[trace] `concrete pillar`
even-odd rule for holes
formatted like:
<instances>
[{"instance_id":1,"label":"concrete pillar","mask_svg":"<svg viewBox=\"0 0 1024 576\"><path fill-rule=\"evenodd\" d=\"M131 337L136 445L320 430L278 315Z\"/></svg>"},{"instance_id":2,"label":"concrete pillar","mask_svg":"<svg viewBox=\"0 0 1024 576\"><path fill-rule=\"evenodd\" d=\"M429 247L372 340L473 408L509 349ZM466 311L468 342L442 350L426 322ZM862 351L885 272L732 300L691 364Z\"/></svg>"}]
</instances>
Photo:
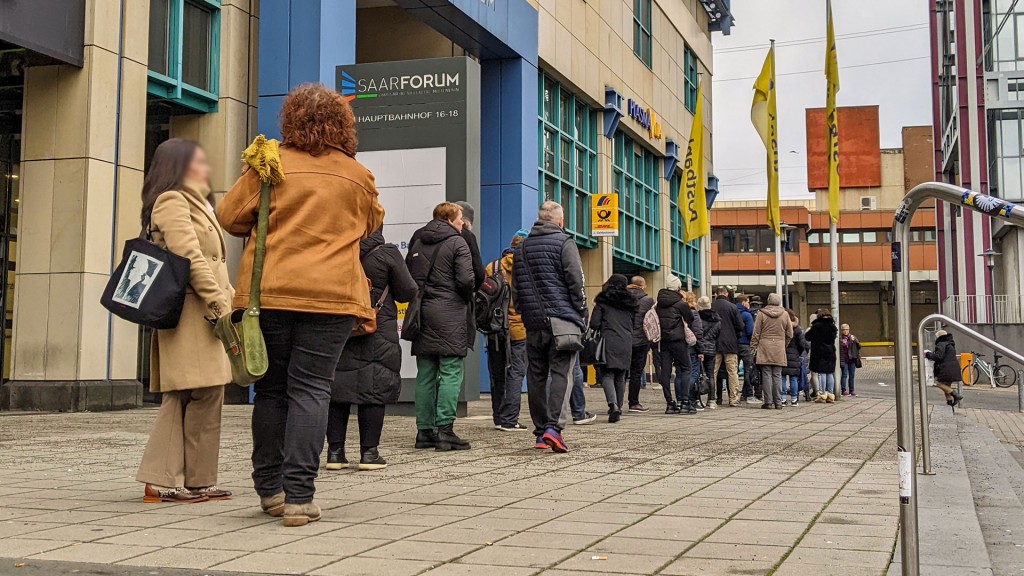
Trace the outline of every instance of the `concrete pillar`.
<instances>
[{"instance_id":1,"label":"concrete pillar","mask_svg":"<svg viewBox=\"0 0 1024 576\"><path fill-rule=\"evenodd\" d=\"M28 68L26 72L22 156L22 188L15 283L11 381L3 385L0 406L14 409L71 410L99 410L138 406L143 396L137 379L138 327L111 317L98 302L125 239L139 235L140 191L143 177L146 102L148 1L122 3L112 0L87 1L83 68L65 65Z\"/></svg>"}]
</instances>

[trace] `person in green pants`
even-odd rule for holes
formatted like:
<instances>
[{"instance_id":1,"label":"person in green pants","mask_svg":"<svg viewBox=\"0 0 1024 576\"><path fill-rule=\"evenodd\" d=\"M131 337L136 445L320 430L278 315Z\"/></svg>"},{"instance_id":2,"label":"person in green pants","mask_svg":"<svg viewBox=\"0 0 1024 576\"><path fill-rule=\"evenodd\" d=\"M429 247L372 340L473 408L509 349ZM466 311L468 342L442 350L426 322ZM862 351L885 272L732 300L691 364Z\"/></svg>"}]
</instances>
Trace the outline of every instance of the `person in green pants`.
<instances>
[{"instance_id":1,"label":"person in green pants","mask_svg":"<svg viewBox=\"0 0 1024 576\"><path fill-rule=\"evenodd\" d=\"M470 444L456 435L453 429L458 398L464 378L464 359L476 333L469 310L475 286L475 278L470 247L462 233L463 223L462 209L454 203L445 202L434 208L433 219L413 235L407 257L407 266L420 287L420 330L412 344L412 352L417 358L417 376L414 396L418 430L415 445L418 449L434 448L439 451L470 449Z\"/></svg>"}]
</instances>

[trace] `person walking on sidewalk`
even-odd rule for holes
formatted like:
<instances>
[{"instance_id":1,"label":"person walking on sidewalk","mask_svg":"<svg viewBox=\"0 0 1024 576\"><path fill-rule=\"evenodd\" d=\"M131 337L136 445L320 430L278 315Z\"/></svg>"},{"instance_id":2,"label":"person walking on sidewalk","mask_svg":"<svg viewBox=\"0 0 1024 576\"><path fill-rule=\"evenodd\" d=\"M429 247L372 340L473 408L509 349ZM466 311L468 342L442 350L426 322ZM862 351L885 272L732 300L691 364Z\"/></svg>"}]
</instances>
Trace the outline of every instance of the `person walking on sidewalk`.
<instances>
[{"instance_id":1,"label":"person walking on sidewalk","mask_svg":"<svg viewBox=\"0 0 1024 576\"><path fill-rule=\"evenodd\" d=\"M655 301L646 291L646 280L641 276L633 276L627 289L637 302L637 309L634 317L632 347L629 375L628 408L629 412L642 413L649 410L640 403L639 397L642 381L646 376L644 370L646 365L651 343L644 328L644 320L649 312L655 305Z\"/></svg>"},{"instance_id":2,"label":"person walking on sidewalk","mask_svg":"<svg viewBox=\"0 0 1024 576\"><path fill-rule=\"evenodd\" d=\"M817 375L818 393L815 403L833 403L835 399L835 372L837 357L835 341L838 333L838 329L830 311L822 308L817 314L805 336L810 345L810 356L809 369Z\"/></svg>"},{"instance_id":3,"label":"person walking on sidewalk","mask_svg":"<svg viewBox=\"0 0 1024 576\"><path fill-rule=\"evenodd\" d=\"M595 299L595 305L590 321L590 328L600 332L605 348L605 361L597 369L609 409L608 423L615 423L619 421L625 399L625 379L630 366L632 349L634 320L638 307L636 299L627 291L628 281L625 275L613 274L606 282Z\"/></svg>"},{"instance_id":4,"label":"person walking on sidewalk","mask_svg":"<svg viewBox=\"0 0 1024 576\"><path fill-rule=\"evenodd\" d=\"M962 402L963 396L956 392L952 385L961 381L962 375L959 355L952 334L940 329L936 332L935 351L925 351L926 358L934 362L934 376L937 387L944 392L948 405L954 408Z\"/></svg>"},{"instance_id":5,"label":"person walking on sidewalk","mask_svg":"<svg viewBox=\"0 0 1024 576\"><path fill-rule=\"evenodd\" d=\"M706 296L702 296L697 301L698 314L703 326L703 335L697 343L699 367L709 380L708 395L706 402L707 409L715 409L717 404L717 387L714 374L717 343L721 329L721 320L717 313L711 309L711 300Z\"/></svg>"},{"instance_id":6,"label":"person walking on sidewalk","mask_svg":"<svg viewBox=\"0 0 1024 576\"><path fill-rule=\"evenodd\" d=\"M740 395L738 369L738 362L740 350L739 341L739 335L744 333L745 325L737 308L728 298L729 290L727 286L720 286L717 291L717 296L712 305L712 309L719 315L721 323L715 359L714 373L716 380L720 367L724 364L726 370L728 386L728 405L735 408L738 404Z\"/></svg>"},{"instance_id":7,"label":"person walking on sidewalk","mask_svg":"<svg viewBox=\"0 0 1024 576\"><path fill-rule=\"evenodd\" d=\"M222 232L208 201L210 169L204 150L194 141L171 138L157 147L142 186L142 230L155 244L190 260L189 284L179 322L175 328L155 330L152 336L150 364L150 391L162 393L160 406L136 478L145 484L143 502L189 503L230 498L231 493L217 488L221 417L225 386L232 380L228 359L207 319L229 314L233 290L224 260L225 248Z\"/></svg>"},{"instance_id":8,"label":"person walking on sidewalk","mask_svg":"<svg viewBox=\"0 0 1024 576\"><path fill-rule=\"evenodd\" d=\"M569 452L561 433L570 419L570 380L573 376L578 350L558 349L553 331L551 319L559 320L558 324L569 324L582 330L586 327L587 310L582 263L576 243L563 231L564 215L562 206L553 201L546 201L539 207L538 218L527 237L514 253L512 297L522 317L527 334L527 380L528 402L538 446L544 444L556 452Z\"/></svg>"},{"instance_id":9,"label":"person walking on sidewalk","mask_svg":"<svg viewBox=\"0 0 1024 576\"><path fill-rule=\"evenodd\" d=\"M453 428L456 417L458 398L463 383L465 358L475 338L475 323L471 311L475 282L471 251L462 233L463 223L462 209L454 203L442 202L433 210L433 219L416 233L417 240L407 253L406 264L420 288L420 329L412 343L412 354L416 356L417 368L415 403L417 432L415 448L445 451L470 449L470 443L456 435Z\"/></svg>"},{"instance_id":10,"label":"person walking on sidewalk","mask_svg":"<svg viewBox=\"0 0 1024 576\"><path fill-rule=\"evenodd\" d=\"M382 226L384 214L371 172L356 161L355 116L342 95L319 84L304 84L292 90L285 98L279 115L283 142L280 152L283 180L272 187L262 284L260 322L270 363L265 376L256 383L252 419L253 455L253 480L264 510L274 516L284 515L284 526L301 526L321 518L320 508L313 502L316 477L325 440L331 391L339 358L356 322L375 319L366 277L359 262L360 242ZM235 307L246 307L254 260L261 182L256 170L248 169L218 204L217 217L228 233L247 238L237 275L238 289L234 299Z\"/></svg>"},{"instance_id":11,"label":"person walking on sidewalk","mask_svg":"<svg viewBox=\"0 0 1024 576\"><path fill-rule=\"evenodd\" d=\"M849 324L843 323L840 328L840 354L841 384L842 396L849 396L856 397L855 386L855 380L856 370L861 366L860 351L861 346L858 339L851 333Z\"/></svg>"},{"instance_id":12,"label":"person walking on sidewalk","mask_svg":"<svg viewBox=\"0 0 1024 576\"><path fill-rule=\"evenodd\" d=\"M666 414L696 414L696 407L690 404L689 385L689 353L686 338L686 331L693 320L693 315L689 306L682 297L681 282L678 277L670 275L667 280L665 288L659 291L656 306L662 333L660 345L661 349L661 364L660 383L666 402ZM672 393L673 367L684 376L682 389L677 391L675 400Z\"/></svg>"},{"instance_id":13,"label":"person walking on sidewalk","mask_svg":"<svg viewBox=\"0 0 1024 576\"><path fill-rule=\"evenodd\" d=\"M519 422L523 379L526 371L526 333L522 320L511 299L512 273L515 249L529 233L520 229L513 237L508 248L503 251L501 258L488 264L485 271L485 278L493 278L494 287L507 297L495 304L504 308L505 326L498 332L486 335L487 357L491 388L492 416L495 429L502 431L514 431L527 430Z\"/></svg>"},{"instance_id":14,"label":"person walking on sidewalk","mask_svg":"<svg viewBox=\"0 0 1024 576\"><path fill-rule=\"evenodd\" d=\"M794 407L798 406L798 400L801 384L802 366L801 366L803 354L809 350L802 328L798 325L798 318L793 310L787 309L793 328L793 336L786 348L787 364L782 370L783 382L782 389L784 406L786 405L788 396L790 405Z\"/></svg>"},{"instance_id":15,"label":"person walking on sidewalk","mask_svg":"<svg viewBox=\"0 0 1024 576\"><path fill-rule=\"evenodd\" d=\"M751 347L761 374L761 382L763 398L762 409L783 408L782 391L782 369L788 365L786 349L793 337L793 327L788 312L781 306L782 300L780 294L772 293L768 295L767 304L757 314L751 339Z\"/></svg>"},{"instance_id":16,"label":"person walking on sidewalk","mask_svg":"<svg viewBox=\"0 0 1024 576\"><path fill-rule=\"evenodd\" d=\"M385 242L382 229L378 230L360 242L360 259L363 270L370 282L370 299L376 310L376 329L373 333L350 338L344 348L335 373L327 429L328 451L326 470L339 470L348 465L345 455L345 444L351 407L356 404L359 435L360 457L358 470L376 470L386 467L387 461L378 452L385 414L385 405L397 402L401 389L401 373L402 353L399 340L396 302L408 302L414 298L418 289L396 245Z\"/></svg>"}]
</instances>

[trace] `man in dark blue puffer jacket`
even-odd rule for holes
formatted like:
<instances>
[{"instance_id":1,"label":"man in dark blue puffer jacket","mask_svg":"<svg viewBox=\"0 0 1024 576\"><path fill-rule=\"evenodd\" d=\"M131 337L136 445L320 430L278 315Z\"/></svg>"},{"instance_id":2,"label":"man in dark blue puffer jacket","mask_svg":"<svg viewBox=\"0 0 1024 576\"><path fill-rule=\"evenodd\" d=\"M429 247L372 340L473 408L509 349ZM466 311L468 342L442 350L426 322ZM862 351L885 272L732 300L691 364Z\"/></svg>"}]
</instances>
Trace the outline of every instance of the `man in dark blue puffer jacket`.
<instances>
[{"instance_id":1,"label":"man in dark blue puffer jacket","mask_svg":"<svg viewBox=\"0 0 1024 576\"><path fill-rule=\"evenodd\" d=\"M538 449L550 447L557 452L568 452L561 433L570 417L569 392L576 352L556 350L548 318L555 317L574 323L585 330L587 313L582 262L575 242L563 231L564 215L562 207L557 202L547 201L540 208L537 220L525 241L515 250L513 270L512 299L521 315L527 334L527 353L528 363L527 380L528 402ZM552 379L548 385L549 372Z\"/></svg>"}]
</instances>

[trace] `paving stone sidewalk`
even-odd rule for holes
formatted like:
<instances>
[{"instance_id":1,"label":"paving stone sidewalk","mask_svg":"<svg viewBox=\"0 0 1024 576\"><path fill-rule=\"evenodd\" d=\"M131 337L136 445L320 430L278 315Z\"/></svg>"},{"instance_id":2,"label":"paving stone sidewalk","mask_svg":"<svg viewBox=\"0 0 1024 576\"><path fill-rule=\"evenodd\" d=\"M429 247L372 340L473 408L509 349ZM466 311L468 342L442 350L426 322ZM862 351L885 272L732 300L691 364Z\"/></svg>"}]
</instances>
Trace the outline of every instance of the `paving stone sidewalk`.
<instances>
[{"instance_id":1,"label":"paving stone sidewalk","mask_svg":"<svg viewBox=\"0 0 1024 576\"><path fill-rule=\"evenodd\" d=\"M0 575L23 563L25 573L66 573L87 563L106 564L106 574L152 573L136 567L199 569L198 574L231 573L338 575L520 575L571 576L597 573L687 575L881 575L890 564L897 530L894 406L890 400L858 398L828 406L808 404L771 412L752 405L704 412L694 416L628 415L617 425L572 426L565 434L572 451L568 456L533 450L530 434L493 431L483 401L456 428L474 443L471 451L451 453L412 450L413 419L389 416L381 450L391 466L379 472L322 472L317 484L324 520L301 528L287 528L260 512L250 481L249 407L225 406L220 485L236 491L234 500L193 505L142 504L141 486L132 480L155 413L152 409L118 413L39 415L0 414ZM597 391L587 391L592 406L603 405Z\"/></svg>"}]
</instances>

